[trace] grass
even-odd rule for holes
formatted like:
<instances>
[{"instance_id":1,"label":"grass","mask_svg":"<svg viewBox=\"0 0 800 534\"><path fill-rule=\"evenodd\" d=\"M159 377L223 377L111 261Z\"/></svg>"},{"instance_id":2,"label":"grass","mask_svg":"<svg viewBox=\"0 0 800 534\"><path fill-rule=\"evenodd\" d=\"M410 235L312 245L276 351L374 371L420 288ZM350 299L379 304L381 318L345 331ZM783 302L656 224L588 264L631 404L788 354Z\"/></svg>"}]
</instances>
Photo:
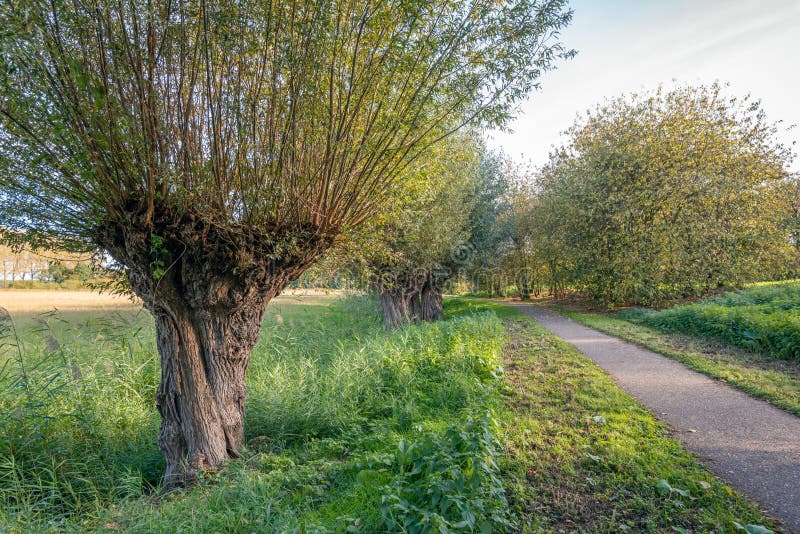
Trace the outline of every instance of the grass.
<instances>
[{"instance_id":1,"label":"grass","mask_svg":"<svg viewBox=\"0 0 800 534\"><path fill-rule=\"evenodd\" d=\"M729 292L694 304L679 306L661 311L643 310L629 310L622 312L620 316L631 321L653 327L666 332L679 332L722 341L761 353L771 358L800 361L800 281L757 286L740 291Z\"/></svg>"},{"instance_id":2,"label":"grass","mask_svg":"<svg viewBox=\"0 0 800 534\"><path fill-rule=\"evenodd\" d=\"M490 412L500 403L498 370L503 331L498 319L489 313L456 317L449 321L385 333L372 300L315 298L296 302L282 298L271 307L248 374L247 453L191 490L171 496L161 496L155 491L164 465L155 443L159 419L152 403L159 373L151 320L143 314L88 317L72 323L48 313L16 333L5 333L5 364L0 383L0 530L25 532L54 529L98 531L104 528L135 532L227 531L338 532L348 529L365 532L394 530L408 524L466 530L511 521L493 459L500 453ZM439 496L434 507L427 496L432 492Z\"/></svg>"},{"instance_id":3,"label":"grass","mask_svg":"<svg viewBox=\"0 0 800 534\"><path fill-rule=\"evenodd\" d=\"M31 318L16 332L7 328L0 355L0 511L0 532L71 531L180 532L472 532L577 530L595 532L646 531L733 531L734 523L770 524L754 506L709 475L648 413L615 386L599 368L510 307L453 298L446 303L447 321L384 333L373 300L315 297L302 299L280 298L270 306L248 375L247 451L219 471L207 473L195 488L166 496L156 491L163 464L155 443L159 419L152 403L159 370L150 317L132 310L70 316L69 322L55 313Z\"/></svg>"},{"instance_id":4,"label":"grass","mask_svg":"<svg viewBox=\"0 0 800 534\"><path fill-rule=\"evenodd\" d=\"M735 532L735 523L765 525L771 524L758 509L710 474L668 434L668 430L646 410L616 386L603 371L571 346L555 337L517 310L492 303L473 305L475 309L492 309L503 318L507 339L504 351L506 387L502 438L508 450L502 464L510 504L525 532Z\"/></svg>"}]
</instances>

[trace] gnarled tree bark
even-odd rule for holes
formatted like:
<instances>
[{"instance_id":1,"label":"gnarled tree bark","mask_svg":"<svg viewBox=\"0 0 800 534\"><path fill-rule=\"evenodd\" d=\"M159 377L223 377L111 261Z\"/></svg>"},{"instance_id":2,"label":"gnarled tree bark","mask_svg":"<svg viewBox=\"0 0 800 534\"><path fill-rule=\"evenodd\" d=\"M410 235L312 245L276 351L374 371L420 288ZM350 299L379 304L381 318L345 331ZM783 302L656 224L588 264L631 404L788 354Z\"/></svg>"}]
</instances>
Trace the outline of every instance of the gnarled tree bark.
<instances>
[{"instance_id":1,"label":"gnarled tree bark","mask_svg":"<svg viewBox=\"0 0 800 534\"><path fill-rule=\"evenodd\" d=\"M266 294L246 297L230 308L218 305L208 309L191 307L184 301L156 301L148 305L155 318L158 348L161 358L161 381L155 398L162 421L158 442L166 457L165 487L191 483L200 470L217 466L229 457L238 457L244 444L245 375L252 350L260 333L262 316L268 299Z\"/></svg>"},{"instance_id":2,"label":"gnarled tree bark","mask_svg":"<svg viewBox=\"0 0 800 534\"><path fill-rule=\"evenodd\" d=\"M434 280L429 278L411 297L409 307L409 314L412 320L416 321L431 322L442 319L444 315L443 312L442 289Z\"/></svg>"},{"instance_id":3,"label":"gnarled tree bark","mask_svg":"<svg viewBox=\"0 0 800 534\"><path fill-rule=\"evenodd\" d=\"M265 306L330 246L331 240L314 233L313 229L279 229L266 235L249 228L220 228L190 213L176 213L161 207L149 228L138 225L109 227L99 230L98 240L125 268L131 287L154 317L161 364L161 380L155 398L162 422L158 443L166 457L165 488L183 486L194 481L201 470L217 467L228 458L238 456L244 444L245 377L253 348L259 338ZM286 240L299 234L308 237L292 249L279 249Z\"/></svg>"},{"instance_id":4,"label":"gnarled tree bark","mask_svg":"<svg viewBox=\"0 0 800 534\"><path fill-rule=\"evenodd\" d=\"M380 280L374 284L379 297L387 331L415 322L432 322L443 318L442 288L451 273L446 269L424 270L418 269L411 273L404 273L388 276L390 271L384 270Z\"/></svg>"},{"instance_id":5,"label":"gnarled tree bark","mask_svg":"<svg viewBox=\"0 0 800 534\"><path fill-rule=\"evenodd\" d=\"M404 325L410 324L409 305L408 291L401 287L398 288L384 289L379 290L379 298L383 314L385 327L388 330L393 330Z\"/></svg>"}]
</instances>

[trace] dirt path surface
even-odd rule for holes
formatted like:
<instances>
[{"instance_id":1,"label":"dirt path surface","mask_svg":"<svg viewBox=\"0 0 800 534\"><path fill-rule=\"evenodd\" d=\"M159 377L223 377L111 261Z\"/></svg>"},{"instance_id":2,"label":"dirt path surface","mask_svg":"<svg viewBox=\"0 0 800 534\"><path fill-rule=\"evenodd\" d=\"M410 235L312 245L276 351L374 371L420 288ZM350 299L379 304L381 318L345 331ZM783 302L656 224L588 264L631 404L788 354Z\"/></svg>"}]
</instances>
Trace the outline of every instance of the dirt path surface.
<instances>
[{"instance_id":1,"label":"dirt path surface","mask_svg":"<svg viewBox=\"0 0 800 534\"><path fill-rule=\"evenodd\" d=\"M780 519L788 532L800 534L800 418L790 414L692 370L671 359L581 325L565 317L533 305L516 305L547 329L574 346L606 370L620 387L650 409L661 420L671 426L677 439L707 465L711 471L735 488L753 498L775 517Z\"/></svg>"}]
</instances>

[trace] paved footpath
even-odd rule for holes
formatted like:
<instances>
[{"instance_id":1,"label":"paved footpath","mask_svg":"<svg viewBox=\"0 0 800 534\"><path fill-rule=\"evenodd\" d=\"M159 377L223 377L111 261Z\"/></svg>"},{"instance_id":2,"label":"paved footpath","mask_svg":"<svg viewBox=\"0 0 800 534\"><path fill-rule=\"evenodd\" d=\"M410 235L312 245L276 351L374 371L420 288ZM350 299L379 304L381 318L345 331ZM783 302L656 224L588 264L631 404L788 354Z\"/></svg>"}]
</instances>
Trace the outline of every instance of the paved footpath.
<instances>
[{"instance_id":1,"label":"paved footpath","mask_svg":"<svg viewBox=\"0 0 800 534\"><path fill-rule=\"evenodd\" d=\"M581 325L563 316L532 305L517 305L528 315L559 337L573 345L607 371L620 387L652 411L658 418L672 427L675 436L715 474L758 502L773 516L780 519L788 532L800 534L800 418L692 370L671 359Z\"/></svg>"}]
</instances>

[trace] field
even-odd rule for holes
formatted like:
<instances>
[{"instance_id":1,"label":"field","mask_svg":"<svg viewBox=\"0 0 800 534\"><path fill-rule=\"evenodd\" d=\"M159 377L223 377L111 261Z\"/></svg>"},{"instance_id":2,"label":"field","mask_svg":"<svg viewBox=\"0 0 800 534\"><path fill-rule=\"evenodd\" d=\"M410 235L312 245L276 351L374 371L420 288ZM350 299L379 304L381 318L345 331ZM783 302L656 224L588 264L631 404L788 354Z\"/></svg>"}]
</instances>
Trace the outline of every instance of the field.
<instances>
[{"instance_id":1,"label":"field","mask_svg":"<svg viewBox=\"0 0 800 534\"><path fill-rule=\"evenodd\" d=\"M43 313L57 311L61 317L95 317L117 311L130 312L140 309L141 305L127 297L105 294L99 294L87 291L49 290L25 290L5 289L0 292L0 307L6 309L16 321L28 322Z\"/></svg>"},{"instance_id":2,"label":"field","mask_svg":"<svg viewBox=\"0 0 800 534\"><path fill-rule=\"evenodd\" d=\"M151 319L131 304L89 301L65 312L38 314L42 307L25 310L24 297L15 309L5 292L0 304L10 309L17 328L5 320L0 383L0 531L62 530L148 532L274 531L279 532L471 532L580 530L602 532L643 531L734 531L734 523L771 524L758 509L707 473L658 423L588 360L514 310L497 305L457 300L447 302L447 320L385 333L373 301L362 297L282 296L270 305L248 375L247 451L218 472L210 472L191 490L165 495L157 491L163 461L155 443L159 420L152 401L159 372Z\"/></svg>"}]
</instances>

